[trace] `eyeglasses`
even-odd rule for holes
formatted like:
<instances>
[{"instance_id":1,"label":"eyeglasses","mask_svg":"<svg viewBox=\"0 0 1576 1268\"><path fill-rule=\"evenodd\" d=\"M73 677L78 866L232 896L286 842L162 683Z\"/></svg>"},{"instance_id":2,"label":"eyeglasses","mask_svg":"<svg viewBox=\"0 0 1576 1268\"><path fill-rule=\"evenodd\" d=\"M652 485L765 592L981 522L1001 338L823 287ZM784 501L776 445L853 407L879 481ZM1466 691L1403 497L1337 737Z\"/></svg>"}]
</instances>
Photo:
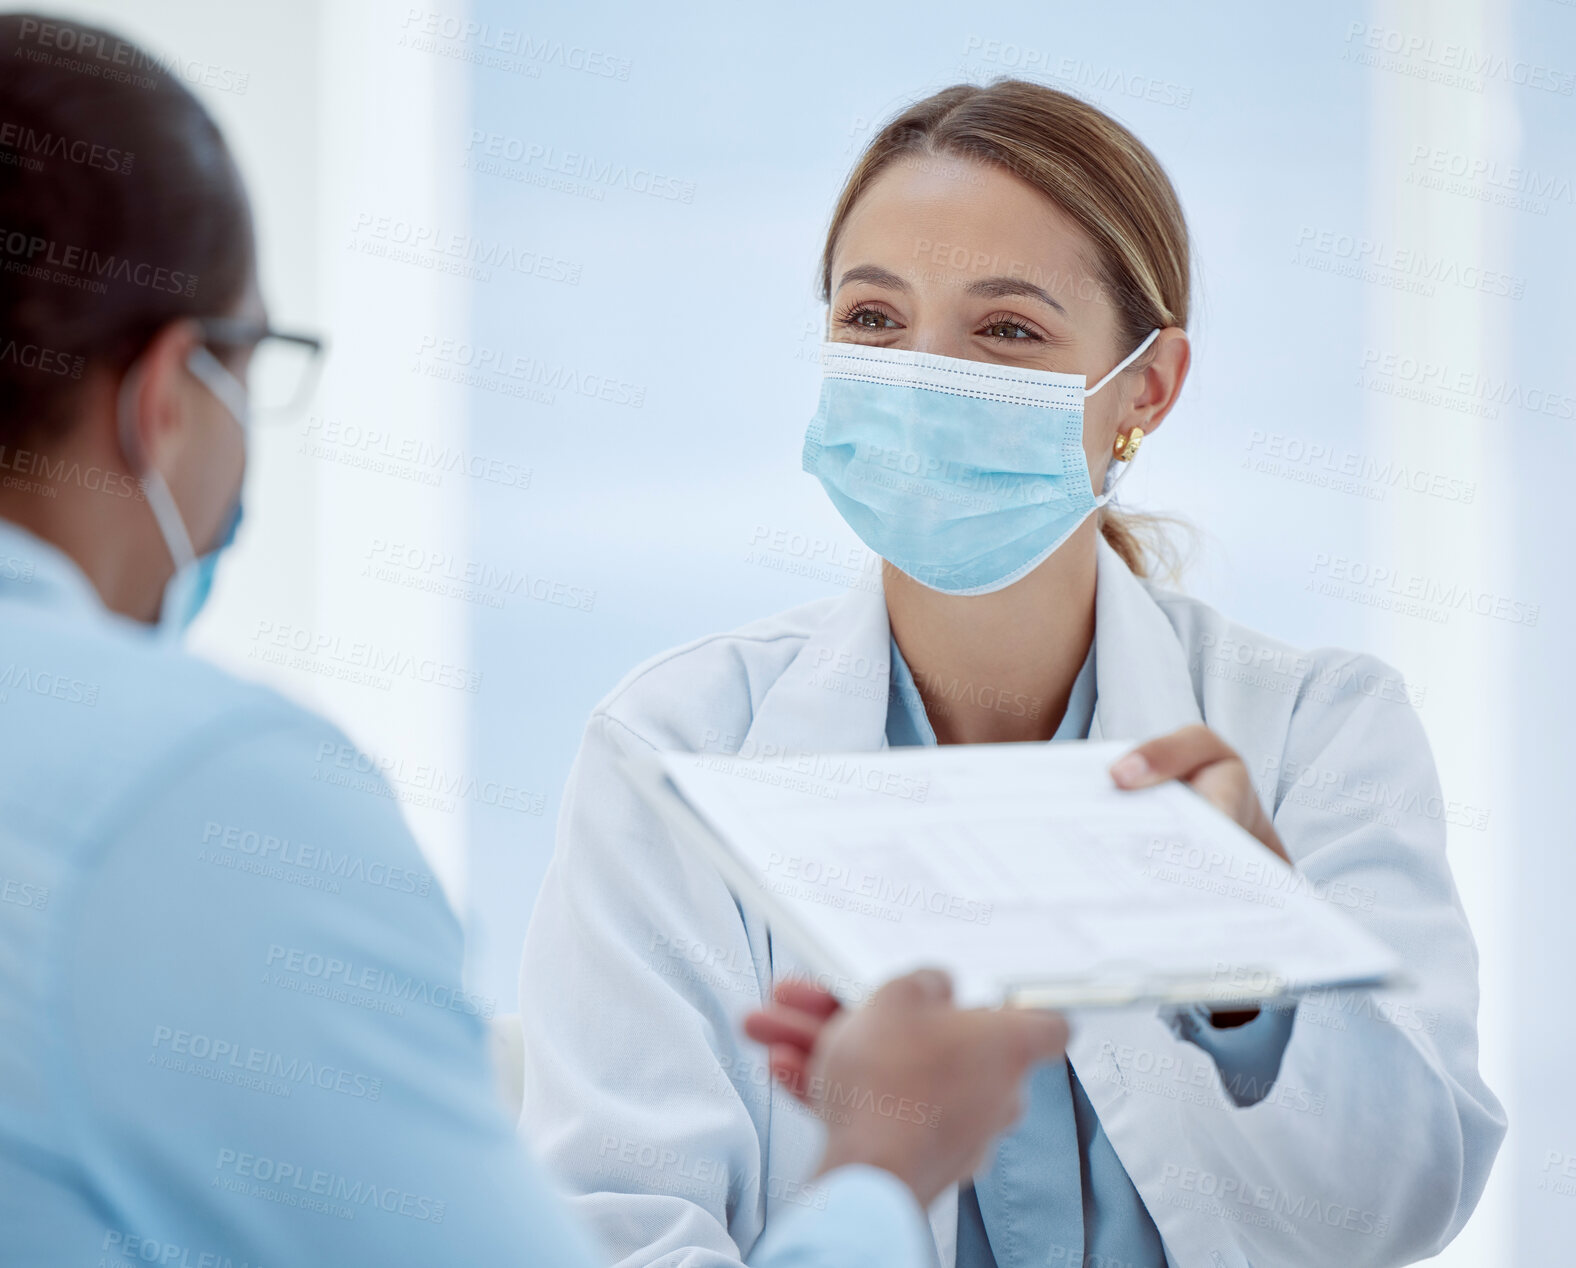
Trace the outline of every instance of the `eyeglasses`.
<instances>
[{"instance_id":1,"label":"eyeglasses","mask_svg":"<svg viewBox=\"0 0 1576 1268\"><path fill-rule=\"evenodd\" d=\"M245 377L251 416L259 422L277 421L293 414L309 397L319 376L325 344L318 336L276 330L264 323L241 318L209 318L198 321L205 342L221 349L251 349Z\"/></svg>"}]
</instances>

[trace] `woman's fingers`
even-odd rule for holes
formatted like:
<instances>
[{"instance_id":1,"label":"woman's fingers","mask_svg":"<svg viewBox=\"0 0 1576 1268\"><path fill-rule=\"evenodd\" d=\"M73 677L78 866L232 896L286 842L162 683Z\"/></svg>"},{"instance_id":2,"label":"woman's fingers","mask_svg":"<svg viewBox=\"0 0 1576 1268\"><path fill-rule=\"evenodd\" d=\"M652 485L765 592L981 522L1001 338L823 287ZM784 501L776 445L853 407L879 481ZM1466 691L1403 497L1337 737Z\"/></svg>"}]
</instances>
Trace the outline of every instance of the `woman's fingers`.
<instances>
[{"instance_id":1,"label":"woman's fingers","mask_svg":"<svg viewBox=\"0 0 1576 1268\"><path fill-rule=\"evenodd\" d=\"M1290 859L1258 797L1250 777L1238 754L1219 736L1203 724L1194 724L1142 744L1116 761L1109 770L1114 782L1123 789L1146 788L1171 779L1181 780L1258 839L1266 847L1289 863Z\"/></svg>"},{"instance_id":2,"label":"woman's fingers","mask_svg":"<svg viewBox=\"0 0 1576 1268\"><path fill-rule=\"evenodd\" d=\"M809 1058L826 1026L842 1010L839 1001L827 991L804 980L788 979L775 985L772 1004L749 1014L744 1020L744 1030L749 1037L769 1048L769 1065L774 1077L801 1101L807 1100L806 1083Z\"/></svg>"},{"instance_id":3,"label":"woman's fingers","mask_svg":"<svg viewBox=\"0 0 1576 1268\"><path fill-rule=\"evenodd\" d=\"M1236 759L1236 753L1214 732L1201 724L1194 724L1147 742L1127 753L1112 765L1110 773L1119 787L1133 789L1148 787L1173 779L1187 780L1203 768L1219 761Z\"/></svg>"},{"instance_id":4,"label":"woman's fingers","mask_svg":"<svg viewBox=\"0 0 1576 1268\"><path fill-rule=\"evenodd\" d=\"M789 978L776 984L773 995L777 1002L804 1013L828 1019L842 1007L837 998L828 991L805 980Z\"/></svg>"},{"instance_id":5,"label":"woman's fingers","mask_svg":"<svg viewBox=\"0 0 1576 1268\"><path fill-rule=\"evenodd\" d=\"M781 1045L788 1045L806 1052L812 1051L827 1019L777 1003L765 1009L754 1011L745 1018L744 1027L746 1034L755 1041L775 1048Z\"/></svg>"},{"instance_id":6,"label":"woman's fingers","mask_svg":"<svg viewBox=\"0 0 1576 1268\"><path fill-rule=\"evenodd\" d=\"M840 1011L842 1005L831 993L803 979L786 979L776 984L773 991L773 1003L748 1015L743 1026L752 1039L767 1045L790 1044L807 1052L812 1049L825 1023Z\"/></svg>"}]
</instances>

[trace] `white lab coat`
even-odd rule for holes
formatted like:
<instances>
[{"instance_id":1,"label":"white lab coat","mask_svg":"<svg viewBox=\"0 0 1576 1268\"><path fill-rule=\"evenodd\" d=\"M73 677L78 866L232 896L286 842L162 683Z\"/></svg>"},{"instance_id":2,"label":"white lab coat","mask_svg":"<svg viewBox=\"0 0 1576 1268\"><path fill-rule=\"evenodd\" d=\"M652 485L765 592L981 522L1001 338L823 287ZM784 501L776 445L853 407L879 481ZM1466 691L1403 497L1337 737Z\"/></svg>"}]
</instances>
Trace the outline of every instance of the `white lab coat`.
<instances>
[{"instance_id":1,"label":"white lab coat","mask_svg":"<svg viewBox=\"0 0 1576 1268\"><path fill-rule=\"evenodd\" d=\"M1413 986L1393 994L1340 992L1300 1008L1272 1095L1245 1109L1223 1097L1210 1059L1152 1010L1085 1014L1075 1031L1068 1057L1162 1236L1171 1266L1390 1265L1430 1256L1458 1232L1480 1196L1505 1129L1502 1109L1477 1072L1477 954L1445 860L1446 818L1427 741L1396 673L1374 658L1328 648L1304 654L1232 623L1201 603L1142 583L1101 540L1096 605L1097 706L1090 737L1145 739L1203 720L1242 756L1296 866L1322 894L1399 951ZM566 791L556 850L527 937L520 991L526 1050L524 1125L619 1264L737 1264L778 1210L820 1200L810 1176L822 1141L819 1124L772 1084L739 1023L795 967L755 915L742 911L712 868L673 840L627 779L622 759L641 750L868 751L885 747L891 634L878 583L688 644L639 666L595 708ZM931 1209L940 1265L954 1262L956 1189ZM1056 1263L1049 1248L1015 1247L1014 1263Z\"/></svg>"}]
</instances>

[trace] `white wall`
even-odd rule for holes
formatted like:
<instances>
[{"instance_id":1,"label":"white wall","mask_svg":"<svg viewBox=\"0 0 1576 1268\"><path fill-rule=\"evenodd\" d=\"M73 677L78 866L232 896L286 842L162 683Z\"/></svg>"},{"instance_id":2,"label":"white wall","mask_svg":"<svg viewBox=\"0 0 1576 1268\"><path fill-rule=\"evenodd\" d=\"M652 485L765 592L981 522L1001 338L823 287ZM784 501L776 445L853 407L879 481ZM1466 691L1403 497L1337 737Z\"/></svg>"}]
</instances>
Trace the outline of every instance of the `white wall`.
<instances>
[{"instance_id":1,"label":"white wall","mask_svg":"<svg viewBox=\"0 0 1576 1268\"><path fill-rule=\"evenodd\" d=\"M466 907L468 819L473 798L454 786L469 774L469 711L487 677L470 654L468 606L415 587L433 578L427 559L463 556L469 534L465 477L434 470L434 457L466 445L466 401L410 370L422 333L434 327L463 334L469 315L469 284L431 269L376 254L395 222L464 228L469 188L444 167L469 119L468 80L463 66L401 45L400 9L371 0L292 0L264 5L215 5L186 0L77 5L72 13L115 27L167 58L215 114L241 164L255 208L264 291L277 326L326 334L330 349L318 390L302 416L253 431L242 532L217 581L214 599L192 634L195 647L240 672L262 679L339 721L356 744L377 758L455 905ZM327 773L354 779L335 754L324 762Z\"/></svg>"}]
</instances>

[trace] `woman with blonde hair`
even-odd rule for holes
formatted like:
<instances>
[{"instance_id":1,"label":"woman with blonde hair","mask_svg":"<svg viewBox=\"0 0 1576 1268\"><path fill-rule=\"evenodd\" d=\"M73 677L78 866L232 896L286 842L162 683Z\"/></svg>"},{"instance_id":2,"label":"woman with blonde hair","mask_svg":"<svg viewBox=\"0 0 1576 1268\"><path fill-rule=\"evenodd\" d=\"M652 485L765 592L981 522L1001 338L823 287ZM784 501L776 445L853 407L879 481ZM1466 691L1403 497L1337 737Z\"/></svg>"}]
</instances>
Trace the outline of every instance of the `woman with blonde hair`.
<instances>
[{"instance_id":1,"label":"woman with blonde hair","mask_svg":"<svg viewBox=\"0 0 1576 1268\"><path fill-rule=\"evenodd\" d=\"M1176 403L1189 369L1189 245L1179 201L1158 161L1132 134L1086 102L1036 84L955 85L906 109L883 128L857 163L833 211L820 273L829 319L820 407L805 438L804 465L882 564L880 582L669 651L633 671L594 711L566 794L557 848L527 939L521 986L527 1051L526 1120L620 1264L736 1264L787 1208L814 1201L815 1123L777 1091L735 1023L799 968L712 869L675 844L624 775L624 761L654 748L740 752L867 751L910 744L1143 739L1111 772L1124 788L1181 778L1289 863L1303 882L1398 951L1410 980L1406 994L1342 990L1263 1010L1151 1009L1086 1015L1062 1060L1037 1068L1024 1118L967 1183L932 1204L931 1225L943 1266L1399 1264L1437 1253L1472 1213L1505 1128L1500 1106L1477 1072L1475 948L1446 863L1444 822L1424 811L1439 790L1427 740L1403 692L1369 689L1398 676L1369 656L1331 649L1300 652L1152 583L1142 525L1110 505L1111 490ZM1368 782L1400 792L1401 812L1381 819L1338 791ZM1298 787L1307 771L1336 773L1326 797ZM1265 672L1238 673L1242 650Z\"/></svg>"}]
</instances>

